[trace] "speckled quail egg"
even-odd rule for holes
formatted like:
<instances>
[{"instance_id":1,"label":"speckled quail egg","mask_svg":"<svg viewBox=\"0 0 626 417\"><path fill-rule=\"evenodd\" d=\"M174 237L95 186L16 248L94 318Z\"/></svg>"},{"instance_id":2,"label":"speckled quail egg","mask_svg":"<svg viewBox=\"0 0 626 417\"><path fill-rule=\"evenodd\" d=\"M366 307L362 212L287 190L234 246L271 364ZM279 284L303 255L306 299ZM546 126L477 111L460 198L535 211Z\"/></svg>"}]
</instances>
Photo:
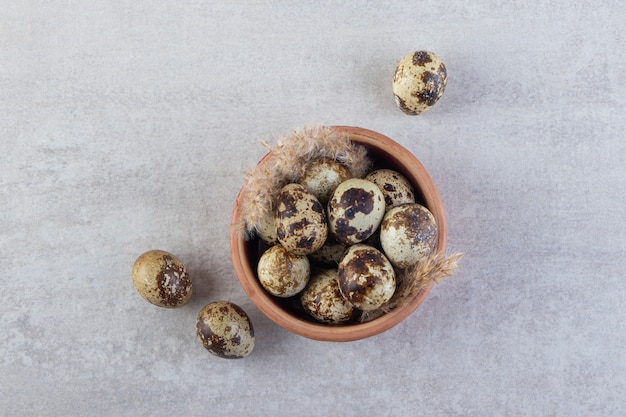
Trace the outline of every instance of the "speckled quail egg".
<instances>
[{"instance_id":1,"label":"speckled quail egg","mask_svg":"<svg viewBox=\"0 0 626 417\"><path fill-rule=\"evenodd\" d=\"M175 256L165 251L159 250L151 250L144 253L137 258L133 266L132 273L132 280L135 288L144 299L151 303L160 307L171 308L179 307L188 302L192 295L192 282L188 273L182 262Z\"/></svg>"},{"instance_id":2,"label":"speckled quail egg","mask_svg":"<svg viewBox=\"0 0 626 417\"><path fill-rule=\"evenodd\" d=\"M415 195L413 187L406 177L396 171L389 169L378 169L366 175L365 179L374 183L380 188L384 195L386 206L386 210L399 205L409 203L415 203Z\"/></svg>"},{"instance_id":3,"label":"speckled quail egg","mask_svg":"<svg viewBox=\"0 0 626 417\"><path fill-rule=\"evenodd\" d=\"M343 182L336 188L328 204L328 217L330 234L338 241L347 245L358 243L364 241L373 234L380 224L385 213L385 202L383 193L377 185L364 179L353 178Z\"/></svg>"},{"instance_id":4,"label":"speckled quail egg","mask_svg":"<svg viewBox=\"0 0 626 417\"><path fill-rule=\"evenodd\" d=\"M199 342L211 353L219 357L229 359L237 359L246 357L253 351L255 340L254 330L251 322L245 311L237 305L226 301L217 301L207 305L199 312L196 322L196 331Z\"/></svg>"},{"instance_id":5,"label":"speckled quail egg","mask_svg":"<svg viewBox=\"0 0 626 417\"><path fill-rule=\"evenodd\" d=\"M256 233L259 238L267 245L271 246L278 243L278 239L276 229L275 215L273 210L268 210L263 217L259 223L256 228Z\"/></svg>"},{"instance_id":6,"label":"speckled quail egg","mask_svg":"<svg viewBox=\"0 0 626 417\"><path fill-rule=\"evenodd\" d=\"M396 285L395 272L392 265L382 252L372 247L362 244L356 244L347 249L338 267L338 281L340 290L343 296L358 309L365 311L375 310L391 299L395 291Z\"/></svg>"},{"instance_id":7,"label":"speckled quail egg","mask_svg":"<svg viewBox=\"0 0 626 417\"><path fill-rule=\"evenodd\" d=\"M338 264L342 257L346 247L346 245L336 241L332 238L328 238L324 245L318 250L308 255L309 259L314 262L322 264Z\"/></svg>"},{"instance_id":8,"label":"speckled quail egg","mask_svg":"<svg viewBox=\"0 0 626 417\"><path fill-rule=\"evenodd\" d=\"M319 158L312 161L298 182L309 190L321 203L325 206L333 192L340 183L350 178L349 170L340 163L332 159L324 158Z\"/></svg>"},{"instance_id":9,"label":"speckled quail egg","mask_svg":"<svg viewBox=\"0 0 626 417\"><path fill-rule=\"evenodd\" d=\"M392 86L396 103L403 112L410 115L417 115L432 108L435 104L442 96L447 82L447 74L446 67L438 56L430 51L420 51L412 52L401 59L395 70Z\"/></svg>"},{"instance_id":10,"label":"speckled quail egg","mask_svg":"<svg viewBox=\"0 0 626 417\"><path fill-rule=\"evenodd\" d=\"M438 231L435 219L431 212L425 206L416 203L403 205L390 209L386 214L381 225L380 234L381 245L385 254L396 268L403 269L414 265L432 253L436 244Z\"/></svg>"},{"instance_id":11,"label":"speckled quail egg","mask_svg":"<svg viewBox=\"0 0 626 417\"><path fill-rule=\"evenodd\" d=\"M322 270L313 276L304 290L300 295L300 299L303 309L316 320L324 323L335 324L343 323L353 318L357 311L353 305L344 297L339 289L338 276L338 271L335 269Z\"/></svg>"},{"instance_id":12,"label":"speckled quail egg","mask_svg":"<svg viewBox=\"0 0 626 417\"><path fill-rule=\"evenodd\" d=\"M282 245L278 244L270 248L262 254L258 261L257 270L259 280L264 289L275 296L284 298L294 296L304 289L310 278L310 264L307 256L294 254L286 250Z\"/></svg>"},{"instance_id":13,"label":"speckled quail egg","mask_svg":"<svg viewBox=\"0 0 626 417\"><path fill-rule=\"evenodd\" d=\"M289 251L295 254L304 255L314 252L323 246L328 234L328 228L326 220L326 214L323 207L317 198L303 186L299 184L292 183L284 186L281 190L276 201L276 230L278 241Z\"/></svg>"}]
</instances>

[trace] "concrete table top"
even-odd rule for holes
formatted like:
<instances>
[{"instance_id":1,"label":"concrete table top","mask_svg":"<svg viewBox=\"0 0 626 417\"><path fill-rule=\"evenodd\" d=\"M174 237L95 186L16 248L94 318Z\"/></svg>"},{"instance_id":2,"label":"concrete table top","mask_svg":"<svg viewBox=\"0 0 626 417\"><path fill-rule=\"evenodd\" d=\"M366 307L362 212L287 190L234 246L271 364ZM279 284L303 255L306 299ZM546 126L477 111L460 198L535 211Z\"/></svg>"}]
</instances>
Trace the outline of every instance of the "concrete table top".
<instances>
[{"instance_id":1,"label":"concrete table top","mask_svg":"<svg viewBox=\"0 0 626 417\"><path fill-rule=\"evenodd\" d=\"M284 414L306 416L626 416L626 45L626 10L621 2L458 1L320 2L113 1L3 2L0 15L0 334L0 416L271 416ZM446 208L449 252L464 252L457 274L436 285L420 308L402 323L380 335L350 343L318 342L287 332L266 318L246 296L234 274L229 251L230 214L245 171L265 154L261 143L310 124L358 126L380 132L406 147L425 165L437 185ZM181 309L163 310L144 301L133 288L130 273L135 258L148 249L169 250L186 263L196 287L192 300ZM438 53L448 68L448 84L441 100L429 111L413 118L398 111L390 89L395 64L407 53L422 49ZM195 339L195 317L205 304L219 300L234 301L248 312L256 332L256 349L244 360L228 361L210 355Z\"/></svg>"}]
</instances>

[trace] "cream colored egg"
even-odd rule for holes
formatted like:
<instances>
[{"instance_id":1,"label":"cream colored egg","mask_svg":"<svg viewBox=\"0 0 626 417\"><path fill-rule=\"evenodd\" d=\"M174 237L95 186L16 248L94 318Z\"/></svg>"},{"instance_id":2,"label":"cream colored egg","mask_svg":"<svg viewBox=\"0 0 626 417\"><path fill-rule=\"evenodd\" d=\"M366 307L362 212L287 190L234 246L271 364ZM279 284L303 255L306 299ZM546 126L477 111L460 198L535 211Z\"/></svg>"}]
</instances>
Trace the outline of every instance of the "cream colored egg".
<instances>
[{"instance_id":1,"label":"cream colored egg","mask_svg":"<svg viewBox=\"0 0 626 417\"><path fill-rule=\"evenodd\" d=\"M348 248L338 267L338 281L340 290L343 296L358 309L365 311L375 310L391 299L395 291L396 285L395 272L392 265L382 252L372 247L362 244L357 244Z\"/></svg>"},{"instance_id":2,"label":"cream colored egg","mask_svg":"<svg viewBox=\"0 0 626 417\"><path fill-rule=\"evenodd\" d=\"M326 220L326 214L318 199L301 184L286 184L281 190L276 201L276 230L277 238L281 245L294 254L305 255L313 252L322 247L326 240L328 233L328 228Z\"/></svg>"},{"instance_id":3,"label":"cream colored egg","mask_svg":"<svg viewBox=\"0 0 626 417\"><path fill-rule=\"evenodd\" d=\"M247 357L254 349L255 338L253 326L247 314L242 308L235 304L223 301L219 301L208 304L204 307L197 316L196 325L196 331L199 342L212 354L222 358L231 359L237 359Z\"/></svg>"},{"instance_id":4,"label":"cream colored egg","mask_svg":"<svg viewBox=\"0 0 626 417\"><path fill-rule=\"evenodd\" d=\"M172 254L161 250L151 250L144 253L138 257L133 266L132 273L132 280L135 288L144 299L151 303L160 307L171 308L179 307L187 303L190 299L192 295L192 282L186 268L180 260Z\"/></svg>"},{"instance_id":5,"label":"cream colored egg","mask_svg":"<svg viewBox=\"0 0 626 417\"><path fill-rule=\"evenodd\" d=\"M328 217L330 234L338 241L347 245L358 243L364 241L374 233L380 224L385 212L385 202L383 193L376 184L363 179L353 178L341 183L334 192L328 204Z\"/></svg>"},{"instance_id":6,"label":"cream colored egg","mask_svg":"<svg viewBox=\"0 0 626 417\"><path fill-rule=\"evenodd\" d=\"M445 65L437 55L428 51L417 51L409 54L402 58L396 68L393 79L392 88L396 103L401 110L407 114L412 115L417 115L432 108L435 104L442 96L447 82L447 73Z\"/></svg>"},{"instance_id":7,"label":"cream colored egg","mask_svg":"<svg viewBox=\"0 0 626 417\"><path fill-rule=\"evenodd\" d=\"M365 179L374 183L380 188L384 196L387 210L402 204L411 203L415 203L415 195L413 187L407 178L398 172L390 169L378 169L368 174L364 179Z\"/></svg>"},{"instance_id":8,"label":"cream colored egg","mask_svg":"<svg viewBox=\"0 0 626 417\"><path fill-rule=\"evenodd\" d=\"M307 168L305 172L298 182L310 191L319 200L322 205L326 205L333 192L340 183L350 178L349 172L345 166L338 162L332 159L322 158L313 160Z\"/></svg>"},{"instance_id":9,"label":"cream colored egg","mask_svg":"<svg viewBox=\"0 0 626 417\"><path fill-rule=\"evenodd\" d=\"M266 291L275 296L284 298L294 296L304 289L310 278L310 264L308 258L304 255L297 255L288 251L282 245L275 245L270 248L261 255L257 267L258 277L261 284Z\"/></svg>"},{"instance_id":10,"label":"cream colored egg","mask_svg":"<svg viewBox=\"0 0 626 417\"><path fill-rule=\"evenodd\" d=\"M330 269L328 270L323 270L313 276L300 296L300 300L303 308L306 312L318 321L331 324L337 324L347 322L355 316L356 310L354 306L344 298L339 289L338 277L338 273L336 269Z\"/></svg>"},{"instance_id":11,"label":"cream colored egg","mask_svg":"<svg viewBox=\"0 0 626 417\"><path fill-rule=\"evenodd\" d=\"M416 203L399 206L391 209L386 214L381 225L380 234L381 245L385 254L396 268L404 269L412 266L432 254L436 244L438 231L435 219L431 212L425 207Z\"/></svg>"},{"instance_id":12,"label":"cream colored egg","mask_svg":"<svg viewBox=\"0 0 626 417\"><path fill-rule=\"evenodd\" d=\"M278 241L274 211L270 210L265 213L265 215L259 223L256 228L257 236L265 243L270 246L275 245Z\"/></svg>"}]
</instances>

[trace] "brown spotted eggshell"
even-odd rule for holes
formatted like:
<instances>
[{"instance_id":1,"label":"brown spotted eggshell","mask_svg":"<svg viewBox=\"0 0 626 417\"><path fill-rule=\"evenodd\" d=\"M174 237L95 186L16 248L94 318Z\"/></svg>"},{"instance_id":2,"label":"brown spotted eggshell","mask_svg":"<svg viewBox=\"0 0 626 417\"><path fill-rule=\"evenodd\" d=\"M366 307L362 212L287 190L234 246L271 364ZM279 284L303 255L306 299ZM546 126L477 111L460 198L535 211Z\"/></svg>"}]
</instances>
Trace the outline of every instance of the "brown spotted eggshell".
<instances>
[{"instance_id":1,"label":"brown spotted eggshell","mask_svg":"<svg viewBox=\"0 0 626 417\"><path fill-rule=\"evenodd\" d=\"M416 203L398 206L388 211L383 220L380 231L380 240L384 252L395 267L401 269L411 267L432 253L436 244L438 231L434 216L427 208Z\"/></svg>"},{"instance_id":2,"label":"brown spotted eggshell","mask_svg":"<svg viewBox=\"0 0 626 417\"><path fill-rule=\"evenodd\" d=\"M417 115L432 108L435 104L442 96L447 82L447 72L445 66L439 57L435 54L431 52L422 50L410 53L401 59L396 68L393 79L392 88L396 103L403 112L410 115Z\"/></svg>"},{"instance_id":3,"label":"brown spotted eggshell","mask_svg":"<svg viewBox=\"0 0 626 417\"><path fill-rule=\"evenodd\" d=\"M171 308L179 307L187 303L192 295L192 283L189 275L183 263L175 256L168 252L160 250L151 250L144 253L137 258L133 266L132 273L132 280L135 288L144 299L151 303L160 307Z\"/></svg>"},{"instance_id":4,"label":"brown spotted eggshell","mask_svg":"<svg viewBox=\"0 0 626 417\"><path fill-rule=\"evenodd\" d=\"M343 297L339 288L338 277L338 271L334 269L322 270L312 277L307 286L301 294L300 299L303 309L316 320L324 323L335 324L343 323L352 319L357 311L351 303Z\"/></svg>"},{"instance_id":5,"label":"brown spotted eggshell","mask_svg":"<svg viewBox=\"0 0 626 417\"><path fill-rule=\"evenodd\" d=\"M383 193L377 185L364 179L352 178L341 183L334 192L328 204L328 216L330 233L339 242L349 245L364 241L374 233L380 224L385 212L385 202Z\"/></svg>"},{"instance_id":6,"label":"brown spotted eggshell","mask_svg":"<svg viewBox=\"0 0 626 417\"><path fill-rule=\"evenodd\" d=\"M326 214L319 200L303 186L299 184L292 183L284 186L281 190L276 201L276 230L277 238L281 245L294 254L305 255L313 252L322 247L326 240L328 233L328 228L326 220Z\"/></svg>"},{"instance_id":7,"label":"brown spotted eggshell","mask_svg":"<svg viewBox=\"0 0 626 417\"><path fill-rule=\"evenodd\" d=\"M255 340L254 330L251 322L245 311L237 305L226 301L217 301L207 305L199 312L196 322L196 331L199 342L211 353L221 358L232 359L237 359L246 357L253 351Z\"/></svg>"},{"instance_id":8,"label":"brown spotted eggshell","mask_svg":"<svg viewBox=\"0 0 626 417\"><path fill-rule=\"evenodd\" d=\"M338 281L340 290L343 296L358 309L365 311L375 310L391 299L395 291L396 285L395 272L392 265L382 252L372 247L362 244L356 244L348 248L338 267Z\"/></svg>"},{"instance_id":9,"label":"brown spotted eggshell","mask_svg":"<svg viewBox=\"0 0 626 417\"><path fill-rule=\"evenodd\" d=\"M257 226L256 231L258 237L267 245L271 246L278 243L278 239L276 231L276 227L275 216L273 211L269 210L261 220Z\"/></svg>"},{"instance_id":10,"label":"brown spotted eggshell","mask_svg":"<svg viewBox=\"0 0 626 417\"><path fill-rule=\"evenodd\" d=\"M298 182L307 188L321 203L325 206L333 192L340 183L350 178L349 172L345 166L338 162L332 159L323 158L319 158L312 161Z\"/></svg>"},{"instance_id":11,"label":"brown spotted eggshell","mask_svg":"<svg viewBox=\"0 0 626 417\"><path fill-rule=\"evenodd\" d=\"M365 179L374 183L380 188L384 196L387 210L402 204L411 203L415 203L415 195L413 187L406 177L396 171L388 169L378 169L368 174L364 179Z\"/></svg>"},{"instance_id":12,"label":"brown spotted eggshell","mask_svg":"<svg viewBox=\"0 0 626 417\"><path fill-rule=\"evenodd\" d=\"M275 296L284 298L294 296L304 289L310 278L310 264L307 256L294 254L288 251L281 245L274 245L262 254L258 261L257 270L259 280L262 286L266 291Z\"/></svg>"}]
</instances>

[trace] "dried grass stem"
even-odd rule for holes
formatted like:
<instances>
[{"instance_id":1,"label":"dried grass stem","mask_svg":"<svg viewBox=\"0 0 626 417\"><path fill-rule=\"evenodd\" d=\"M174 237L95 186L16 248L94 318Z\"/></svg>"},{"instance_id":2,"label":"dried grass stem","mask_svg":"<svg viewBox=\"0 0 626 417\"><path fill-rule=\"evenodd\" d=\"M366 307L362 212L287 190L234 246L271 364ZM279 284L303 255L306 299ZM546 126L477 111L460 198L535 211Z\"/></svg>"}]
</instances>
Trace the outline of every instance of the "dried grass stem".
<instances>
[{"instance_id":1,"label":"dried grass stem","mask_svg":"<svg viewBox=\"0 0 626 417\"><path fill-rule=\"evenodd\" d=\"M369 321L393 310L404 307L412 301L418 294L422 290L439 282L444 278L454 275L460 260L464 255L461 253L456 253L446 257L445 255L434 255L426 259L410 269L397 271L397 281L396 290L391 300L375 311L364 312L360 318L361 322Z\"/></svg>"}]
</instances>

